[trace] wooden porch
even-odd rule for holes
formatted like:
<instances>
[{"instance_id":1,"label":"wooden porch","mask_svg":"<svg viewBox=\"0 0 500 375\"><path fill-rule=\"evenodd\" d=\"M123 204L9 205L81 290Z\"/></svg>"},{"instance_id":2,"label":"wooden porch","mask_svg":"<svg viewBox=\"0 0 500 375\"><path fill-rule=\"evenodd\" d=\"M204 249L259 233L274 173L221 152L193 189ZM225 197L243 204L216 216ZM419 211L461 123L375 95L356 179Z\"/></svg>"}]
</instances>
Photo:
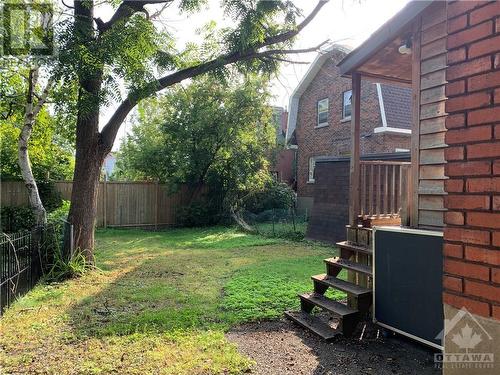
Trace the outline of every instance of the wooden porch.
<instances>
[{"instance_id":1,"label":"wooden porch","mask_svg":"<svg viewBox=\"0 0 500 375\"><path fill-rule=\"evenodd\" d=\"M401 194L401 225L413 228L422 228L434 230L442 230L444 219L444 184L446 179L444 175L445 157L445 114L446 22L446 4L441 2L432 3L424 2L415 2L413 12L424 12L426 16L413 17L413 21L396 30L383 27L359 48L349 54L339 66L342 74L351 77L353 93L351 127L351 147L350 182L351 186L350 207L350 225L357 225L359 216L366 213L360 202L366 202L363 178L366 168L360 158L360 93L362 80L382 82L412 87L412 115L411 164L406 167L404 183L408 194ZM378 207L377 215L391 213L387 207ZM377 168L378 178L384 178L384 173ZM391 38L386 35L391 32L395 36ZM376 200L378 192L374 192Z\"/></svg>"},{"instance_id":2,"label":"wooden porch","mask_svg":"<svg viewBox=\"0 0 500 375\"><path fill-rule=\"evenodd\" d=\"M373 248L372 227L389 225L442 231L444 219L444 182L445 119L446 17L446 3L421 1L411 3L359 47L348 55L339 65L341 74L352 79L351 148L350 171L349 220L346 230L346 240L336 244L340 251L340 257L325 260L326 274L313 276L314 292L301 295L301 313L287 313L290 318L328 339L338 334L351 335L360 320L366 319L371 313L373 279L372 264ZM361 112L361 80L412 87L412 108L407 109L412 112L411 163L400 162L364 161L360 160ZM315 306L327 311L338 317L338 324L335 330L315 320L311 312ZM332 303L323 295L329 287L346 291L348 295L347 304ZM342 269L348 270L348 280L343 282L336 277Z\"/></svg>"}]
</instances>

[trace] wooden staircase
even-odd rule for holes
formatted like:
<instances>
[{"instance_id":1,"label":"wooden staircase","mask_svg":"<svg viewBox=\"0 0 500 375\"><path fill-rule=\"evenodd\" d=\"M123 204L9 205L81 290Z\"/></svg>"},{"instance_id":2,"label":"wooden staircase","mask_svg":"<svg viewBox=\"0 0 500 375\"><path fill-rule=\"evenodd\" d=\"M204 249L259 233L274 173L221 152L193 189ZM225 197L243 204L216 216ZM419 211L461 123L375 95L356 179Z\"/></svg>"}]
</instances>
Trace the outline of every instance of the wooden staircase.
<instances>
[{"instance_id":1,"label":"wooden staircase","mask_svg":"<svg viewBox=\"0 0 500 375\"><path fill-rule=\"evenodd\" d=\"M325 259L326 274L311 276L314 287L314 292L299 294L301 308L299 312L289 311L285 312L286 317L317 334L326 340L330 340L339 335L350 336L354 333L359 322L367 317L372 303L372 255L372 229L361 226L347 226L347 240L336 244L340 251L340 257ZM324 295L329 288L345 292L348 296L346 304L330 299ZM331 323L331 319L325 320L323 315L314 314L314 308L319 308L328 316L337 318L338 322L335 328ZM348 281L338 278L339 273L344 269L349 273Z\"/></svg>"}]
</instances>

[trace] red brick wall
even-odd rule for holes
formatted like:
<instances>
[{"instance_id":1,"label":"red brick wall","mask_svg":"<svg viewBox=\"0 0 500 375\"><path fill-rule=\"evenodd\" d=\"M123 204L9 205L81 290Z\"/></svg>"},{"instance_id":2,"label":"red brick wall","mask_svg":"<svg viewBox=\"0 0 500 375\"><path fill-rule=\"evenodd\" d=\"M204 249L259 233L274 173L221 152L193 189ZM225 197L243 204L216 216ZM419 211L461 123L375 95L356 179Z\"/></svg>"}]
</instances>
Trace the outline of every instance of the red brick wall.
<instances>
[{"instance_id":1,"label":"red brick wall","mask_svg":"<svg viewBox=\"0 0 500 375\"><path fill-rule=\"evenodd\" d=\"M446 142L449 146L445 154L447 162L446 174L450 179L445 183L447 192L444 237L444 302L457 308L465 307L475 314L500 320L500 194L500 171L500 86L500 2L480 2L460 1L448 3L448 60L446 93L448 97L445 108L448 113Z\"/></svg>"},{"instance_id":2,"label":"red brick wall","mask_svg":"<svg viewBox=\"0 0 500 375\"><path fill-rule=\"evenodd\" d=\"M351 80L340 76L336 65L345 55L340 52L335 52L329 60L325 62L323 66L299 100L296 135L298 147L297 172L297 192L300 197L312 197L314 193L314 184L308 184L309 157L322 156L345 156L350 154L350 121L342 122L342 112L343 92L351 89ZM410 138L398 135L378 134L373 134L373 129L382 125L376 87L374 83L363 81L361 93L361 135L371 135L361 139L361 154L385 153L394 152L396 148L410 149ZM317 124L317 101L329 97L329 125L321 128L314 128Z\"/></svg>"},{"instance_id":3,"label":"red brick wall","mask_svg":"<svg viewBox=\"0 0 500 375\"><path fill-rule=\"evenodd\" d=\"M295 149L283 149L285 150L280 150L276 156L276 160L274 164L271 168L272 172L277 174L278 181L286 183L293 187L294 181L294 171Z\"/></svg>"}]
</instances>

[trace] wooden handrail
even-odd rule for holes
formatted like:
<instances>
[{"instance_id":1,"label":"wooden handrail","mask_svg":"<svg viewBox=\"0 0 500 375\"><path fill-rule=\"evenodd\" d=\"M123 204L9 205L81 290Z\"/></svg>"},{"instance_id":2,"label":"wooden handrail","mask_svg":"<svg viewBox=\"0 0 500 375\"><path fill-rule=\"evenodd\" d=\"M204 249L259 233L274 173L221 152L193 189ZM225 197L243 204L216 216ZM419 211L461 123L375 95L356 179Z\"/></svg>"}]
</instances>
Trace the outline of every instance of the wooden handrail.
<instances>
[{"instance_id":1,"label":"wooden handrail","mask_svg":"<svg viewBox=\"0 0 500 375\"><path fill-rule=\"evenodd\" d=\"M375 161L361 160L360 163L361 165L365 164L366 165L411 165L411 162L407 162L391 161Z\"/></svg>"}]
</instances>

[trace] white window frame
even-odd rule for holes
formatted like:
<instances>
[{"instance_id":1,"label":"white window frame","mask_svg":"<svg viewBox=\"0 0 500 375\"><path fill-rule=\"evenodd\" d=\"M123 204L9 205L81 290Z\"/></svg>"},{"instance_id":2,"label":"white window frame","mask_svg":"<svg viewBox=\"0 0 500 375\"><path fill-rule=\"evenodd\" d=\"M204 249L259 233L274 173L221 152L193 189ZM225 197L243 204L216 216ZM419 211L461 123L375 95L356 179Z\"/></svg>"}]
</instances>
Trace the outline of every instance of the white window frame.
<instances>
[{"instance_id":1,"label":"white window frame","mask_svg":"<svg viewBox=\"0 0 500 375\"><path fill-rule=\"evenodd\" d=\"M329 100L328 98L324 98L317 101L317 122L316 127L323 127L328 125L329 104ZM327 118L326 121L322 122L320 122L320 113L325 113L327 114ZM326 102L326 109L320 112L320 103L323 103Z\"/></svg>"},{"instance_id":2,"label":"white window frame","mask_svg":"<svg viewBox=\"0 0 500 375\"><path fill-rule=\"evenodd\" d=\"M345 120L351 119L352 109L352 90L347 90L343 92L342 101L342 119ZM345 116L346 108L346 94L350 94L351 98L350 105L351 103L351 114L350 114L347 116Z\"/></svg>"},{"instance_id":3,"label":"white window frame","mask_svg":"<svg viewBox=\"0 0 500 375\"><path fill-rule=\"evenodd\" d=\"M309 158L308 167L308 178L307 182L310 183L314 183L315 181L314 175L315 169L316 159L315 157L311 157Z\"/></svg>"}]
</instances>

